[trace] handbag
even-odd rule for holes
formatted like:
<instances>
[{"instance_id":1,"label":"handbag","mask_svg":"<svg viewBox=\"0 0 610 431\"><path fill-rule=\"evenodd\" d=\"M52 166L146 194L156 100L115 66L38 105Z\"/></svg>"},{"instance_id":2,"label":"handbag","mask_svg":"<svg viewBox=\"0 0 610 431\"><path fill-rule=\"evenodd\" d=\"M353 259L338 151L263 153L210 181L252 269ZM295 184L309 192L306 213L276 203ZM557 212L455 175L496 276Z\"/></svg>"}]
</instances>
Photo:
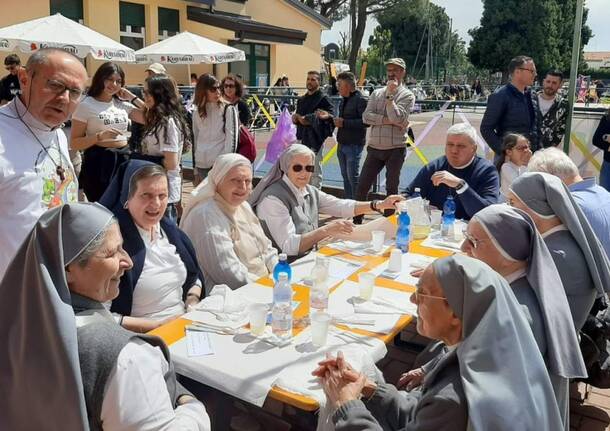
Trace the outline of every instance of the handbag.
<instances>
[{"instance_id":1,"label":"handbag","mask_svg":"<svg viewBox=\"0 0 610 431\"><path fill-rule=\"evenodd\" d=\"M237 152L247 158L252 163L256 160L256 156L257 152L255 142L255 137L249 130L246 126L240 124L239 131L239 137L237 149Z\"/></svg>"},{"instance_id":2,"label":"handbag","mask_svg":"<svg viewBox=\"0 0 610 431\"><path fill-rule=\"evenodd\" d=\"M588 378L577 379L598 388L610 388L610 309L608 305L607 295L597 298L587 319L580 332L580 347L587 372Z\"/></svg>"}]
</instances>

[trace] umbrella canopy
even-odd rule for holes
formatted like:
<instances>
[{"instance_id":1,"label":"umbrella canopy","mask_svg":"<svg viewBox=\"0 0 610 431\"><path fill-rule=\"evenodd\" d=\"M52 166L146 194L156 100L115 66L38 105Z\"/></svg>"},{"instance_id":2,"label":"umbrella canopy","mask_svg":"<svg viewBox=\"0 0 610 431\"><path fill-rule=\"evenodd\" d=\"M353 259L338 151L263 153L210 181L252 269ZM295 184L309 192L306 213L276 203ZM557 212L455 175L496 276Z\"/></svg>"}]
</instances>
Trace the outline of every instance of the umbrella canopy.
<instances>
[{"instance_id":1,"label":"umbrella canopy","mask_svg":"<svg viewBox=\"0 0 610 431\"><path fill-rule=\"evenodd\" d=\"M59 48L67 51L82 59L90 54L94 59L131 62L135 60L134 50L102 34L63 16L59 13L54 15L25 22L6 27L0 29L0 51L14 51L18 48L21 52L30 53L42 48Z\"/></svg>"},{"instance_id":2,"label":"umbrella canopy","mask_svg":"<svg viewBox=\"0 0 610 431\"><path fill-rule=\"evenodd\" d=\"M157 62L169 64L194 64L203 63L214 64L245 60L245 53L240 50L189 32L183 32L136 51L136 58L138 62Z\"/></svg>"}]
</instances>

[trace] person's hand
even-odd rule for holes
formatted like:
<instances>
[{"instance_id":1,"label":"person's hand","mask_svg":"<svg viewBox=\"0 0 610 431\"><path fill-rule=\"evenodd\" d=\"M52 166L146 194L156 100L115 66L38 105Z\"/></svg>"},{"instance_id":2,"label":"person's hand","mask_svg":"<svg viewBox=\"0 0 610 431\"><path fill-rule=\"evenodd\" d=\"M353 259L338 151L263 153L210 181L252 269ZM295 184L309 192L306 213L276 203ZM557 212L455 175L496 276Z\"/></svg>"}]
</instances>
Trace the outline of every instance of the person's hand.
<instances>
[{"instance_id":1,"label":"person's hand","mask_svg":"<svg viewBox=\"0 0 610 431\"><path fill-rule=\"evenodd\" d=\"M316 117L322 120L326 120L330 118L331 118L331 114L326 111L320 109L316 111Z\"/></svg>"},{"instance_id":2,"label":"person's hand","mask_svg":"<svg viewBox=\"0 0 610 431\"><path fill-rule=\"evenodd\" d=\"M335 117L334 120L334 125L338 128L339 128L343 127L344 121L344 119L340 117Z\"/></svg>"},{"instance_id":3,"label":"person's hand","mask_svg":"<svg viewBox=\"0 0 610 431\"><path fill-rule=\"evenodd\" d=\"M426 268L419 268L410 272L411 277L420 278L423 273L425 269Z\"/></svg>"},{"instance_id":4,"label":"person's hand","mask_svg":"<svg viewBox=\"0 0 610 431\"><path fill-rule=\"evenodd\" d=\"M197 305L200 301L200 299L196 296L192 295L188 295L186 298L185 303L185 308L187 312L191 310L191 308Z\"/></svg>"},{"instance_id":5,"label":"person's hand","mask_svg":"<svg viewBox=\"0 0 610 431\"><path fill-rule=\"evenodd\" d=\"M196 400L193 396L187 394L183 394L176 400L176 404L179 406L188 403L188 402Z\"/></svg>"},{"instance_id":6,"label":"person's hand","mask_svg":"<svg viewBox=\"0 0 610 431\"><path fill-rule=\"evenodd\" d=\"M332 368L340 368L342 371L342 376L347 379L352 381L356 381L360 374L352 368L350 364L345 361L342 351L338 351L336 357L333 357L330 353L326 352L326 359L318 363L318 367L312 372L312 375L323 378L328 370Z\"/></svg>"},{"instance_id":7,"label":"person's hand","mask_svg":"<svg viewBox=\"0 0 610 431\"><path fill-rule=\"evenodd\" d=\"M296 113L295 112L292 116L292 120L293 124L300 124L300 118L299 120L300 115Z\"/></svg>"},{"instance_id":8,"label":"person's hand","mask_svg":"<svg viewBox=\"0 0 610 431\"><path fill-rule=\"evenodd\" d=\"M391 95L395 94L399 84L397 80L390 80L387 82L386 91L387 95Z\"/></svg>"},{"instance_id":9,"label":"person's hand","mask_svg":"<svg viewBox=\"0 0 610 431\"><path fill-rule=\"evenodd\" d=\"M463 180L459 178L452 174L447 171L437 171L431 176L431 180L434 186L438 186L441 184L445 184L450 187L455 188Z\"/></svg>"},{"instance_id":10,"label":"person's hand","mask_svg":"<svg viewBox=\"0 0 610 431\"><path fill-rule=\"evenodd\" d=\"M99 132L96 135L98 141L112 140L119 139L123 136L121 131L117 129L113 128L109 128Z\"/></svg>"},{"instance_id":11,"label":"person's hand","mask_svg":"<svg viewBox=\"0 0 610 431\"><path fill-rule=\"evenodd\" d=\"M133 100L136 96L130 91L125 87L124 87L117 93L117 97L121 100L125 101L129 101Z\"/></svg>"},{"instance_id":12,"label":"person's hand","mask_svg":"<svg viewBox=\"0 0 610 431\"><path fill-rule=\"evenodd\" d=\"M402 374L398 381L397 386L398 389L404 389L409 391L421 385L423 381L426 374L421 366L420 368L414 369L406 373Z\"/></svg>"},{"instance_id":13,"label":"person's hand","mask_svg":"<svg viewBox=\"0 0 610 431\"><path fill-rule=\"evenodd\" d=\"M354 225L351 220L340 219L339 220L335 220L331 222L324 226L325 232L327 236L348 235L352 233L354 229Z\"/></svg>"},{"instance_id":14,"label":"person's hand","mask_svg":"<svg viewBox=\"0 0 610 431\"><path fill-rule=\"evenodd\" d=\"M405 199L403 196L399 195L391 195L387 197L383 200L383 201L377 204L377 209L382 210L390 209L394 209L397 202L404 201Z\"/></svg>"}]
</instances>

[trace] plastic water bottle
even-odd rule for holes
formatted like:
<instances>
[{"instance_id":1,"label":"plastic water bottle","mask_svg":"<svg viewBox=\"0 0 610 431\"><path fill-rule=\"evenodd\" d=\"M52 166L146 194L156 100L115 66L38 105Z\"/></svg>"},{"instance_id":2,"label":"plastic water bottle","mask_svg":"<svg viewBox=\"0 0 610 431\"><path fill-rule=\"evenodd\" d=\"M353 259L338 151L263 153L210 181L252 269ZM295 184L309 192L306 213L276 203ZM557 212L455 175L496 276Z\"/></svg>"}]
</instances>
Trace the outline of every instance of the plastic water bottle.
<instances>
[{"instance_id":1,"label":"plastic water bottle","mask_svg":"<svg viewBox=\"0 0 610 431\"><path fill-rule=\"evenodd\" d=\"M272 330L273 334L280 338L286 339L292 337L292 325L293 321L292 310L292 289L288 280L288 275L282 271L277 278L279 278L274 287L273 292L272 323Z\"/></svg>"},{"instance_id":2,"label":"plastic water bottle","mask_svg":"<svg viewBox=\"0 0 610 431\"><path fill-rule=\"evenodd\" d=\"M399 209L398 222L398 226L396 236L396 247L404 253L409 252L410 232L410 225L411 221L406 209L406 207L402 206Z\"/></svg>"},{"instance_id":3,"label":"plastic water bottle","mask_svg":"<svg viewBox=\"0 0 610 431\"><path fill-rule=\"evenodd\" d=\"M414 198L421 197L421 189L419 188L415 188L414 191L414 193L409 197Z\"/></svg>"},{"instance_id":4,"label":"plastic water bottle","mask_svg":"<svg viewBox=\"0 0 610 431\"><path fill-rule=\"evenodd\" d=\"M328 299L329 291L328 286L329 264L328 258L318 255L313 270L313 276L312 285L310 289L310 316L318 312L325 312L328 307Z\"/></svg>"},{"instance_id":5,"label":"plastic water bottle","mask_svg":"<svg viewBox=\"0 0 610 431\"><path fill-rule=\"evenodd\" d=\"M443 212L441 230L441 237L445 239L454 239L454 230L455 218L456 204L453 196L449 193L443 206Z\"/></svg>"},{"instance_id":6,"label":"plastic water bottle","mask_svg":"<svg viewBox=\"0 0 610 431\"><path fill-rule=\"evenodd\" d=\"M279 261L275 266L273 272L273 278L276 283L279 281L279 274L282 272L286 273L288 277L288 282L291 282L292 270L287 260L287 255L284 253L280 253L278 257L279 257Z\"/></svg>"}]
</instances>

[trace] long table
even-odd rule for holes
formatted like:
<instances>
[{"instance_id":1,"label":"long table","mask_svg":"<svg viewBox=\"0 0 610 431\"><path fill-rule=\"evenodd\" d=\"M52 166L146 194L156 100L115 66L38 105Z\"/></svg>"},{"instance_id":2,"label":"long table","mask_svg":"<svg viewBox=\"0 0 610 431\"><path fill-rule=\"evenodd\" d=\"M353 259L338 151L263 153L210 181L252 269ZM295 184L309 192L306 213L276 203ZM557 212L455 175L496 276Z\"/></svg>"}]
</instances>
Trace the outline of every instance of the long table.
<instances>
[{"instance_id":1,"label":"long table","mask_svg":"<svg viewBox=\"0 0 610 431\"><path fill-rule=\"evenodd\" d=\"M358 283L358 273L371 270L387 261L391 250L379 256L357 256L325 246L318 252L324 255L338 257L353 261L361 262L365 265L346 279ZM273 386L266 396L307 412L316 411L320 406L315 399L288 391L277 386ZM192 323L189 319L179 318L150 332L150 334L160 336L167 344L171 351L174 344L185 337L185 327ZM390 332L386 334L381 334L342 325L336 325L342 330L379 339L386 344L390 343L412 320L414 316L402 315ZM294 311L294 319L299 320L309 315L309 288L298 284L294 284L294 300L301 303ZM451 255L451 252L422 246L420 241L412 241L410 247L410 253L418 254L436 258ZM381 277L377 277L375 282L376 286L407 292L414 292L415 286L405 284ZM256 282L271 289L274 281L266 277ZM294 336L298 335L303 329L294 327ZM333 286L330 291L331 296L337 286ZM177 372L180 373L180 367L176 366Z\"/></svg>"}]
</instances>

